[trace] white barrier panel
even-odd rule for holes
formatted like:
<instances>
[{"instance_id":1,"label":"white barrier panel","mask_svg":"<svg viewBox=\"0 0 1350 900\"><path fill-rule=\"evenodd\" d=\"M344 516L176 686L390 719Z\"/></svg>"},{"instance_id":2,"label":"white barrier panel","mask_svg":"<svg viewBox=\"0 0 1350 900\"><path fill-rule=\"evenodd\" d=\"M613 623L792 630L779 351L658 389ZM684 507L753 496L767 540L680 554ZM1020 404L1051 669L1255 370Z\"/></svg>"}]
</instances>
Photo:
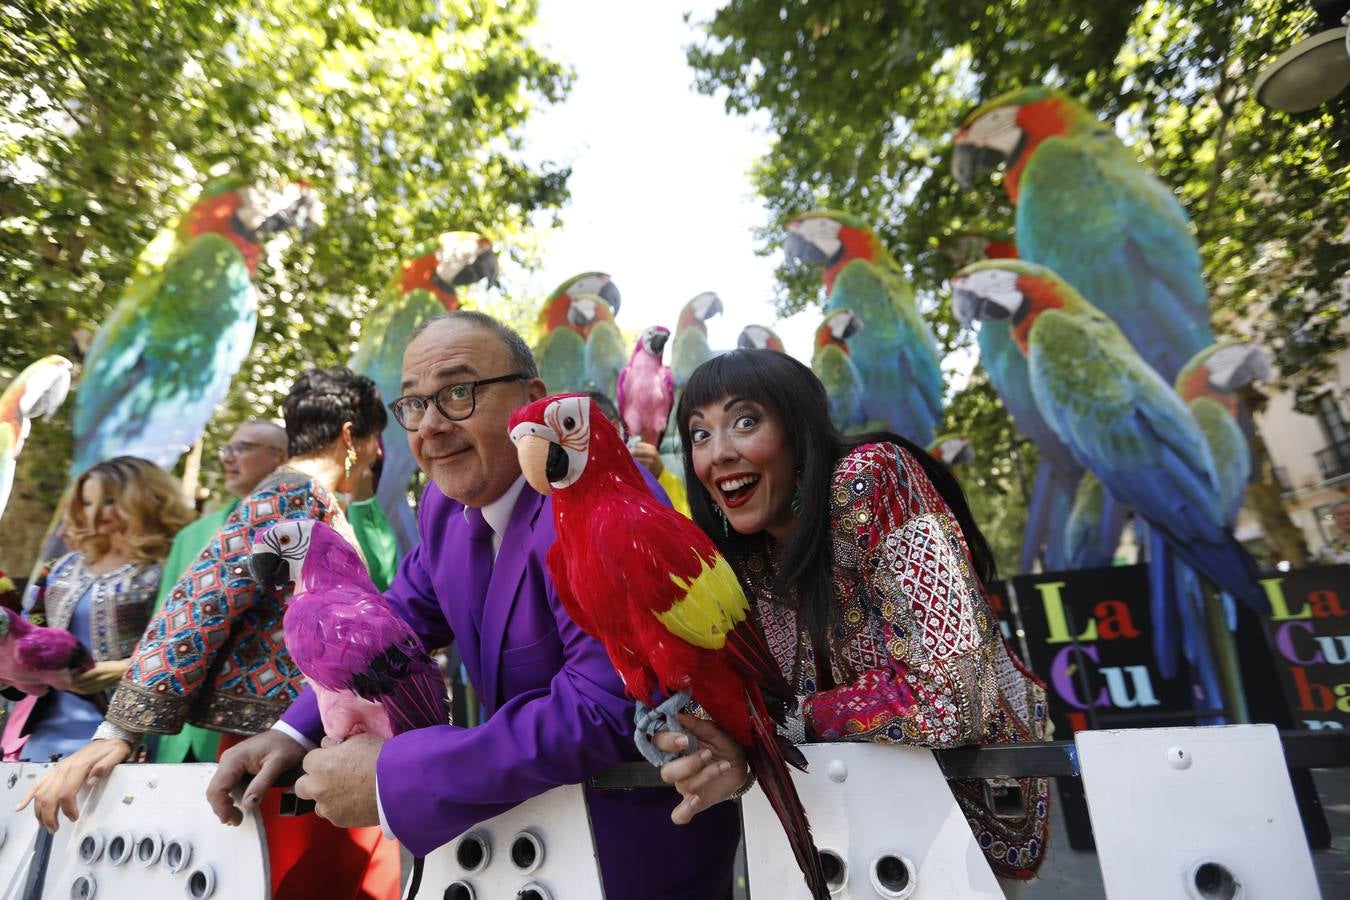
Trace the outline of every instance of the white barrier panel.
<instances>
[{"instance_id":1,"label":"white barrier panel","mask_svg":"<svg viewBox=\"0 0 1350 900\"><path fill-rule=\"evenodd\" d=\"M1111 900L1146 898L1189 900L1316 900L1320 895L1276 728L1266 725L1085 731L1074 736L1106 892Z\"/></svg>"},{"instance_id":2,"label":"white barrier panel","mask_svg":"<svg viewBox=\"0 0 1350 900\"><path fill-rule=\"evenodd\" d=\"M20 812L15 812L14 807L47 768L46 764L32 763L0 762L0 900L20 900L28 880L30 865L34 858L40 827L30 807Z\"/></svg>"},{"instance_id":3,"label":"white barrier panel","mask_svg":"<svg viewBox=\"0 0 1350 900\"><path fill-rule=\"evenodd\" d=\"M572 785L555 788L479 825L428 855L418 897L430 900L511 900L601 900L604 894L582 786Z\"/></svg>"},{"instance_id":4,"label":"white barrier panel","mask_svg":"<svg viewBox=\"0 0 1350 900\"><path fill-rule=\"evenodd\" d=\"M259 814L247 814L242 825L233 828L219 823L205 799L205 789L216 768L215 764L179 764L175 765L118 765L101 784L80 794L80 817L74 824L64 820L55 836L41 898L48 900L166 900L177 898L229 900L267 900L270 890L265 839Z\"/></svg>"},{"instance_id":5,"label":"white barrier panel","mask_svg":"<svg viewBox=\"0 0 1350 900\"><path fill-rule=\"evenodd\" d=\"M999 898L1004 896L930 750L859 743L801 745L810 765L809 773L792 772L808 815L817 847L823 853L835 900L886 898L896 900L953 900L957 898ZM783 829L758 786L741 800L751 897L772 900L805 900L810 896Z\"/></svg>"}]
</instances>

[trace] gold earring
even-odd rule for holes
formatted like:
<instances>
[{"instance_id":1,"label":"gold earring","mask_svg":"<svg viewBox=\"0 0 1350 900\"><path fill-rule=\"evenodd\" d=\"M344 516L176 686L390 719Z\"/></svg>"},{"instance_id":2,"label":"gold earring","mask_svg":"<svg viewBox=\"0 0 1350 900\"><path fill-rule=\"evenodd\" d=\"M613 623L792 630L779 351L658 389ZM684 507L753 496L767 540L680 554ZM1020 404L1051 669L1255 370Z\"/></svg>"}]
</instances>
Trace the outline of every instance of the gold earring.
<instances>
[{"instance_id":1,"label":"gold earring","mask_svg":"<svg viewBox=\"0 0 1350 900\"><path fill-rule=\"evenodd\" d=\"M344 462L344 478L350 478L353 465L357 462L357 455L353 448L349 447Z\"/></svg>"}]
</instances>

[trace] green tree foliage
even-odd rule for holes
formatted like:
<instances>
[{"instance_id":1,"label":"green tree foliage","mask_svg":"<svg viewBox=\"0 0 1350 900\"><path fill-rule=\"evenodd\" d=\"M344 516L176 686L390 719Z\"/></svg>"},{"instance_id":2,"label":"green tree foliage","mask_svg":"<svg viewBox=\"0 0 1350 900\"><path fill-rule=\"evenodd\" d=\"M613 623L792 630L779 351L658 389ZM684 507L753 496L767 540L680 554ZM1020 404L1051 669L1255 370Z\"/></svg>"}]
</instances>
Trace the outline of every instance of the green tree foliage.
<instances>
[{"instance_id":1,"label":"green tree foliage","mask_svg":"<svg viewBox=\"0 0 1350 900\"><path fill-rule=\"evenodd\" d=\"M555 102L565 93L571 76L527 41L535 4L492 0L36 0L0 8L0 261L0 381L47 352L68 352L77 327L100 323L130 279L143 250L182 214L208 176L231 172L264 184L301 179L314 185L325 206L325 224L305 241L273 243L257 274L261 305L257 338L214 431L250 415L271 415L294 374L312 365L346 362L362 319L406 252L444 229L475 229L488 235L513 258L504 274L532 264L530 215L565 200L567 170L528 166L520 160L520 127L539 104ZM51 453L25 453L40 470L27 475L48 494L62 485L70 440L63 417L55 427L35 427L34 440ZM517 318L519 312L496 292L474 299Z\"/></svg>"},{"instance_id":2,"label":"green tree foliage","mask_svg":"<svg viewBox=\"0 0 1350 900\"><path fill-rule=\"evenodd\" d=\"M947 352L969 344L950 315L945 279L970 257L961 236L1011 231L1012 212L996 177L975 191L962 190L950 175L951 137L962 119L980 102L1023 84L1059 86L1099 113L1179 195L1196 225L1219 331L1252 336L1274 352L1282 383L1306 402L1325 380L1330 355L1346 343L1343 332L1350 254L1345 227L1350 214L1350 98L1298 117L1265 111L1252 96L1259 69L1306 32L1312 14L1303 0L1249 0L1239 3L1169 0L1098 3L1081 0L897 0L883 5L846 0L728 0L703 27L703 39L688 51L701 91L722 96L731 112L766 115L776 140L753 176L773 218L762 229L766 254L780 243L784 217L818 206L847 209L873 222L891 252L907 266L924 309ZM971 434L982 458L964 477L997 492L976 505L1017 494L1004 457L985 448L1007 446L1007 424L985 406L989 387L978 378L953 401L943 430ZM790 313L822 299L818 272L780 271L778 305ZM974 433L976 421L993 430Z\"/></svg>"}]
</instances>

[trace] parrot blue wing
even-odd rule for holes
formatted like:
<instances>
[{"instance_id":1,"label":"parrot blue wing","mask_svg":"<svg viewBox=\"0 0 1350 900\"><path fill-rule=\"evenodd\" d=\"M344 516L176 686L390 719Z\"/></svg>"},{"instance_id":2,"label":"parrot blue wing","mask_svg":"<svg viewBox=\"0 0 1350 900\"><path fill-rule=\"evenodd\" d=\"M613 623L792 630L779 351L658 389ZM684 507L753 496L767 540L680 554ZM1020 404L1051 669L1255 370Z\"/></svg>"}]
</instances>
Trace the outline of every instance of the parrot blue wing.
<instances>
[{"instance_id":1,"label":"parrot blue wing","mask_svg":"<svg viewBox=\"0 0 1350 900\"><path fill-rule=\"evenodd\" d=\"M840 432L847 433L864 424L861 413L864 388L861 377L848 352L838 346L830 344L819 348L813 356L811 368L825 386L831 420Z\"/></svg>"},{"instance_id":2,"label":"parrot blue wing","mask_svg":"<svg viewBox=\"0 0 1350 900\"><path fill-rule=\"evenodd\" d=\"M1145 360L1169 381L1194 354L1213 343L1207 291L1203 281L1201 259L1184 210L1166 187L1131 157L1114 135L1104 133L1091 136L1056 137L1045 140L1035 151L1022 174L1015 226L1020 257L1053 269L1120 327Z\"/></svg>"},{"instance_id":3,"label":"parrot blue wing","mask_svg":"<svg viewBox=\"0 0 1350 900\"><path fill-rule=\"evenodd\" d=\"M1259 609L1265 605L1253 561L1227 531L1212 455L1192 415L1172 389L1134 353L1116 327L1098 312L1072 315L1054 310L1041 313L1032 328L1028 359L1032 390L1043 416L1105 488L1164 534L1178 554L1209 579Z\"/></svg>"},{"instance_id":4,"label":"parrot blue wing","mask_svg":"<svg viewBox=\"0 0 1350 900\"><path fill-rule=\"evenodd\" d=\"M73 426L76 435L73 473L78 474L99 460L122 454L141 456L167 469L197 440L226 393L232 379L251 347L256 323L256 298L245 259L232 243L217 234L204 234L193 239L156 275L132 286L92 346L76 397Z\"/></svg>"},{"instance_id":5,"label":"parrot blue wing","mask_svg":"<svg viewBox=\"0 0 1350 900\"><path fill-rule=\"evenodd\" d=\"M865 384L861 414L864 421L876 423L925 447L931 443L942 414L942 377L934 337L915 308L911 291L898 274L888 272L868 260L856 259L845 265L835 280L826 310L831 312L846 308L854 311L862 321L862 331L848 340L854 362Z\"/></svg>"}]
</instances>

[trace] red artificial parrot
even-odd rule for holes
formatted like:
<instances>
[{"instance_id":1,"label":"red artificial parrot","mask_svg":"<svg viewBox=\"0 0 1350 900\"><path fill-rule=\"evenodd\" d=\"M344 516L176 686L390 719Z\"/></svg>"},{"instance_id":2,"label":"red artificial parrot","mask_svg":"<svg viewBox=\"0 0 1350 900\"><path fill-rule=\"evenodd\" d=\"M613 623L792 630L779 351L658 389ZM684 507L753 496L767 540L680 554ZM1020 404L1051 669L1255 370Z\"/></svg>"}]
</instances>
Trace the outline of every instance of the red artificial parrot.
<instances>
[{"instance_id":1,"label":"red artificial parrot","mask_svg":"<svg viewBox=\"0 0 1350 900\"><path fill-rule=\"evenodd\" d=\"M675 715L693 697L712 720L744 747L750 766L783 826L814 898L825 900L830 894L807 819L786 764L805 769L806 758L775 730L793 694L750 614L749 603L730 565L700 528L654 498L615 428L586 395L566 394L541 399L514 412L510 432L528 483L542 494L551 495L557 538L547 560L560 601L578 626L603 643L629 694L638 702L638 748L656 766L669 760L645 739L664 725L680 731ZM645 705L659 694L668 698L653 711Z\"/></svg>"}]
</instances>

